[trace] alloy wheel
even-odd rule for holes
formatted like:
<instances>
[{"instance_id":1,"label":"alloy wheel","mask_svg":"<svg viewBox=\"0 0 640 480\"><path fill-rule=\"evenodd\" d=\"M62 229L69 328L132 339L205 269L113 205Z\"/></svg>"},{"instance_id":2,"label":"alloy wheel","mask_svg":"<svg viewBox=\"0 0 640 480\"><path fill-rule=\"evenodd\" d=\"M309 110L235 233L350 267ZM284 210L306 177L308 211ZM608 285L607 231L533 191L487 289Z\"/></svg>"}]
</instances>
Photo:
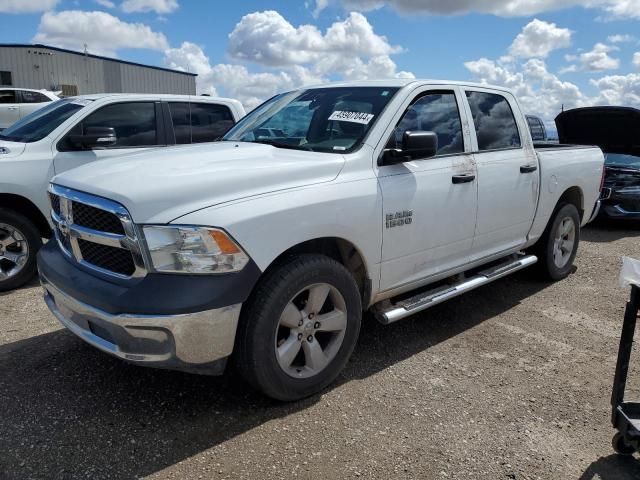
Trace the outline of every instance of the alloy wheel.
<instances>
[{"instance_id":1,"label":"alloy wheel","mask_svg":"<svg viewBox=\"0 0 640 480\"><path fill-rule=\"evenodd\" d=\"M555 265L559 268L565 267L569 261L573 252L576 239L576 226L572 217L565 217L559 223L554 237L553 252L553 260Z\"/></svg>"},{"instance_id":2,"label":"alloy wheel","mask_svg":"<svg viewBox=\"0 0 640 480\"><path fill-rule=\"evenodd\" d=\"M335 358L343 342L347 326L347 312L344 298L336 288L326 283L317 283L309 286L300 291L288 302L279 319L276 332L275 351L278 363L284 372L293 378L306 378L319 374Z\"/></svg>"}]
</instances>

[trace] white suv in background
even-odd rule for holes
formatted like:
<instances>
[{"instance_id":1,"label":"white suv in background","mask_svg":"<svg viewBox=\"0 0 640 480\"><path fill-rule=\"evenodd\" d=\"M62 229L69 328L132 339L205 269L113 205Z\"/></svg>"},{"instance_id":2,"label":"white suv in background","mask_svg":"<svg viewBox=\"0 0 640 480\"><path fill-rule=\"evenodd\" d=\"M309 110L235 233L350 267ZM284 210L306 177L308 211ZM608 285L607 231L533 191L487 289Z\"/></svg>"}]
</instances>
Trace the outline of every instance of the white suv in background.
<instances>
[{"instance_id":1,"label":"white suv in background","mask_svg":"<svg viewBox=\"0 0 640 480\"><path fill-rule=\"evenodd\" d=\"M35 256L42 244L42 239L51 237L47 189L50 179L55 175L82 165L99 160L111 159L143 150L214 141L226 133L246 112L238 100L200 96L133 94L101 94L61 99L27 116L0 133L0 241L0 291L17 287L28 281L36 271ZM179 175L180 164L174 166L175 175Z\"/></svg>"},{"instance_id":2,"label":"white suv in background","mask_svg":"<svg viewBox=\"0 0 640 480\"><path fill-rule=\"evenodd\" d=\"M22 118L54 101L60 99L52 91L12 88L4 87L0 89L0 131L10 126Z\"/></svg>"}]
</instances>

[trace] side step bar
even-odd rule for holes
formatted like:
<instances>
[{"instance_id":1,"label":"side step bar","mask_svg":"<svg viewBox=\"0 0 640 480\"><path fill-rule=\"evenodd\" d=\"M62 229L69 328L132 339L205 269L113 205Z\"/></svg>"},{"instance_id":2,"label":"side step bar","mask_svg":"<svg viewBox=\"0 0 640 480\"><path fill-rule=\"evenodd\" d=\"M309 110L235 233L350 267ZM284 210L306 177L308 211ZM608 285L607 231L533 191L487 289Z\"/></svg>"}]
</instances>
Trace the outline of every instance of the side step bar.
<instances>
[{"instance_id":1,"label":"side step bar","mask_svg":"<svg viewBox=\"0 0 640 480\"><path fill-rule=\"evenodd\" d=\"M482 271L472 277L463 280L455 284L437 288L420 294L393 305L386 310L376 312L376 316L381 323L386 324L392 323L419 312L474 289L532 265L539 261L535 255L526 255L506 262Z\"/></svg>"}]
</instances>

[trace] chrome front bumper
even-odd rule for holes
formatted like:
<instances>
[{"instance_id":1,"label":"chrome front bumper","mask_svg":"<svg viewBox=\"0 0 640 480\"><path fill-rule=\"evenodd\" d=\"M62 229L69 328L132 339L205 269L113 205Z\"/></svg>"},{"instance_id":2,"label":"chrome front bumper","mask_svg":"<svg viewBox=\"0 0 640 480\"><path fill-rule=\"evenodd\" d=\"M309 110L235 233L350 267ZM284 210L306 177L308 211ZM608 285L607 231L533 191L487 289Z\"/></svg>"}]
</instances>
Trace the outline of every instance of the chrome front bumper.
<instances>
[{"instance_id":1,"label":"chrome front bumper","mask_svg":"<svg viewBox=\"0 0 640 480\"><path fill-rule=\"evenodd\" d=\"M113 315L78 301L61 291L41 275L40 279L44 290L44 300L51 311L65 327L89 344L109 354L129 362L147 366L180 370L206 374L221 374L224 367L224 359L232 353L241 304L218 309L189 314L156 316L152 315Z\"/></svg>"}]
</instances>

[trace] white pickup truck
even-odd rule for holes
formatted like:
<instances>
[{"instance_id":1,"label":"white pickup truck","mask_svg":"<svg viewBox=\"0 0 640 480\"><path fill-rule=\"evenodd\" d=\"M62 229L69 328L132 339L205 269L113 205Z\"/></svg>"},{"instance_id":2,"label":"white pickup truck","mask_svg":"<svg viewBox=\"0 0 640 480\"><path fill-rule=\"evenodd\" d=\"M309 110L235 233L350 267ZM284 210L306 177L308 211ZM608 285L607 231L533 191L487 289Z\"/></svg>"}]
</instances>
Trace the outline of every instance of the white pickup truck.
<instances>
[{"instance_id":1,"label":"white pickup truck","mask_svg":"<svg viewBox=\"0 0 640 480\"><path fill-rule=\"evenodd\" d=\"M40 90L5 87L0 87L0 132L14 123L46 105L51 102L60 99L55 93L44 90Z\"/></svg>"},{"instance_id":2,"label":"white pickup truck","mask_svg":"<svg viewBox=\"0 0 640 480\"><path fill-rule=\"evenodd\" d=\"M42 238L50 238L52 232L48 221L50 208L46 190L50 180L54 175L97 160L108 159L148 149L172 145L210 142L221 136L246 113L238 100L218 98L174 95L122 94L102 94L62 99L51 103L19 121L0 133L0 291L18 287L32 278L36 271L36 254L42 243Z\"/></svg>"},{"instance_id":3,"label":"white pickup truck","mask_svg":"<svg viewBox=\"0 0 640 480\"><path fill-rule=\"evenodd\" d=\"M49 188L57 242L50 242L39 252L39 271L48 307L67 328L90 344L121 359L143 365L213 374L221 372L230 357L248 383L275 399L294 400L316 393L333 381L346 364L357 342L363 310L370 309L382 323L394 322L537 262L546 276L556 280L569 275L578 246L580 229L596 213L603 170L603 155L599 148L556 146L534 149L526 119L509 90L465 83L401 80L333 84L293 91L273 97L242 120L216 144L164 150L82 167L56 177Z\"/></svg>"}]
</instances>

